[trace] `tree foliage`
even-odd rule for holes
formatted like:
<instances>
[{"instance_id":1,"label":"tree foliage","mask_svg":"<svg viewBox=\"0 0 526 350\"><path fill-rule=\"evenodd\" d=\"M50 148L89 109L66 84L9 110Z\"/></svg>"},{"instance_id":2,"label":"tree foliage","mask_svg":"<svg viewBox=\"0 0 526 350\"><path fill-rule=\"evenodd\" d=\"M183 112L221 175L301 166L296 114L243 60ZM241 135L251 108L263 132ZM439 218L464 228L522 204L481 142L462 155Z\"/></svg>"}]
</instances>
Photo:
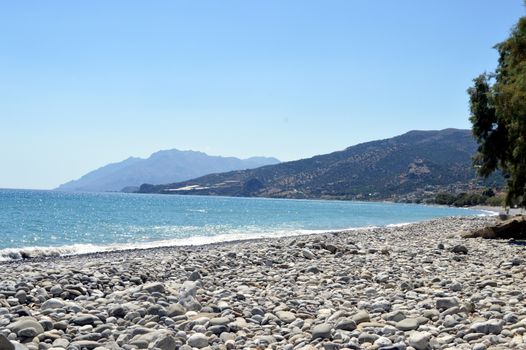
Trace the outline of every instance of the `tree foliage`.
<instances>
[{"instance_id":1,"label":"tree foliage","mask_svg":"<svg viewBox=\"0 0 526 350\"><path fill-rule=\"evenodd\" d=\"M501 169L507 178L508 193L506 199L506 204L517 203L526 208L526 17L522 17L513 29L508 39L495 46L500 55L497 68L494 73L482 74L474 79L474 84L469 90L472 130L479 144L478 152L474 160L481 175L486 177L497 169Z\"/></svg>"},{"instance_id":2,"label":"tree foliage","mask_svg":"<svg viewBox=\"0 0 526 350\"><path fill-rule=\"evenodd\" d=\"M435 205L436 204L454 206L459 207L481 205L490 205L496 203L500 203L497 205L501 205L501 201L492 199L495 195L494 190L489 189L481 193L462 193L455 195L450 193L442 192L437 194L434 200Z\"/></svg>"}]
</instances>

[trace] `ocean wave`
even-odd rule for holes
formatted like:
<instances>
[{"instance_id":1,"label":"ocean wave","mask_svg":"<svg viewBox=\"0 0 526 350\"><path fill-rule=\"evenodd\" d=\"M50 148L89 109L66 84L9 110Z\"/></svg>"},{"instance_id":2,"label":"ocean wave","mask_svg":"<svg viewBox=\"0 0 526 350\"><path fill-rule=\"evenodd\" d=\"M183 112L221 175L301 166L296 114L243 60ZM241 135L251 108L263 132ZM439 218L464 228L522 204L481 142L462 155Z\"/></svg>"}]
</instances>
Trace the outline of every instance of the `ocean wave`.
<instances>
[{"instance_id":1,"label":"ocean wave","mask_svg":"<svg viewBox=\"0 0 526 350\"><path fill-rule=\"evenodd\" d=\"M414 222L402 222L404 223L389 224L384 227L393 228L406 226L416 223Z\"/></svg>"},{"instance_id":2,"label":"ocean wave","mask_svg":"<svg viewBox=\"0 0 526 350\"><path fill-rule=\"evenodd\" d=\"M199 235L183 238L135 243L119 243L103 245L89 244L76 244L52 247L33 247L11 248L0 249L0 262L46 257L56 257L97 253L128 250L181 246L194 246L218 243L259 239L270 239L274 238L287 237L358 230L365 230L377 228L377 226L369 226L365 227L359 227L329 230L309 230L305 229L289 230L275 230L266 232L234 233L222 234L206 236Z\"/></svg>"},{"instance_id":3,"label":"ocean wave","mask_svg":"<svg viewBox=\"0 0 526 350\"><path fill-rule=\"evenodd\" d=\"M73 245L69 245L54 247L33 247L11 248L0 249L0 261L27 259L39 257L56 257L77 254L84 254L98 251L101 247L90 244L75 244Z\"/></svg>"},{"instance_id":4,"label":"ocean wave","mask_svg":"<svg viewBox=\"0 0 526 350\"><path fill-rule=\"evenodd\" d=\"M499 212L490 210L480 209L478 210L482 212L482 213L477 214L478 217L494 216L498 216L499 214Z\"/></svg>"}]
</instances>

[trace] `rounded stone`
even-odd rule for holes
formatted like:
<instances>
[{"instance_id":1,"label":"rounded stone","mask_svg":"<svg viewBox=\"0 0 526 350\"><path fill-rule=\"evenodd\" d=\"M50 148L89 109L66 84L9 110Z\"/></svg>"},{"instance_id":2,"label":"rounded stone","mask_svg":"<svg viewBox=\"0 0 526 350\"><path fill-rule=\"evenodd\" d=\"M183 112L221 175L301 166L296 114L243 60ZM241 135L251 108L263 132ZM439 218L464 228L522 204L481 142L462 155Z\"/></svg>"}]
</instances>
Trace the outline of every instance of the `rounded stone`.
<instances>
[{"instance_id":1,"label":"rounded stone","mask_svg":"<svg viewBox=\"0 0 526 350\"><path fill-rule=\"evenodd\" d=\"M392 342L389 338L381 336L382 337L380 337L374 341L373 345L377 346L379 348L391 345L392 343Z\"/></svg>"},{"instance_id":2,"label":"rounded stone","mask_svg":"<svg viewBox=\"0 0 526 350\"><path fill-rule=\"evenodd\" d=\"M265 311L262 308L258 307L254 307L253 309L252 307L251 314L254 315L259 315L263 316L265 315Z\"/></svg>"},{"instance_id":3,"label":"rounded stone","mask_svg":"<svg viewBox=\"0 0 526 350\"><path fill-rule=\"evenodd\" d=\"M208 337L205 335L201 333L196 333L189 337L187 341L187 344L192 347L200 349L205 347L208 346L209 342Z\"/></svg>"},{"instance_id":4,"label":"rounded stone","mask_svg":"<svg viewBox=\"0 0 526 350\"><path fill-rule=\"evenodd\" d=\"M458 254L468 254L468 249L463 245L456 245L452 248L452 252Z\"/></svg>"},{"instance_id":5,"label":"rounded stone","mask_svg":"<svg viewBox=\"0 0 526 350\"><path fill-rule=\"evenodd\" d=\"M154 345L153 343L153 348L157 348L163 350L174 350L177 348L176 339L169 335L164 335L166 336L162 336L155 340Z\"/></svg>"},{"instance_id":6,"label":"rounded stone","mask_svg":"<svg viewBox=\"0 0 526 350\"><path fill-rule=\"evenodd\" d=\"M35 319L31 317L22 317L15 322L9 325L8 326L7 328L13 332L18 334L19 331L23 329L29 328L33 328L37 333L37 335L42 333L45 331L44 330L41 324Z\"/></svg>"},{"instance_id":7,"label":"rounded stone","mask_svg":"<svg viewBox=\"0 0 526 350\"><path fill-rule=\"evenodd\" d=\"M0 349L5 350L15 350L15 346L2 334L0 334Z\"/></svg>"},{"instance_id":8,"label":"rounded stone","mask_svg":"<svg viewBox=\"0 0 526 350\"><path fill-rule=\"evenodd\" d=\"M100 346L100 344L99 343L95 341L85 340L79 340L71 343L71 346L73 346L79 349L81 349L85 348L89 350L92 350Z\"/></svg>"},{"instance_id":9,"label":"rounded stone","mask_svg":"<svg viewBox=\"0 0 526 350\"><path fill-rule=\"evenodd\" d=\"M53 298L46 300L41 306L41 310L54 309L62 308L65 306L65 302L63 300L55 298Z\"/></svg>"},{"instance_id":10,"label":"rounded stone","mask_svg":"<svg viewBox=\"0 0 526 350\"><path fill-rule=\"evenodd\" d=\"M429 347L429 341L431 337L431 334L427 332L413 332L410 336L408 340L408 344L417 350L427 350Z\"/></svg>"},{"instance_id":11,"label":"rounded stone","mask_svg":"<svg viewBox=\"0 0 526 350\"><path fill-rule=\"evenodd\" d=\"M54 296L59 296L63 291L63 289L61 285L58 284L53 286L50 289L50 293Z\"/></svg>"},{"instance_id":12,"label":"rounded stone","mask_svg":"<svg viewBox=\"0 0 526 350\"><path fill-rule=\"evenodd\" d=\"M285 323L289 323L293 322L296 318L295 314L289 311L278 311L277 310L276 315L279 319Z\"/></svg>"},{"instance_id":13,"label":"rounded stone","mask_svg":"<svg viewBox=\"0 0 526 350\"><path fill-rule=\"evenodd\" d=\"M24 290L20 290L16 292L15 297L16 298L18 299L19 303L24 304L27 302L27 294Z\"/></svg>"},{"instance_id":14,"label":"rounded stone","mask_svg":"<svg viewBox=\"0 0 526 350\"><path fill-rule=\"evenodd\" d=\"M339 329L347 331L351 331L355 330L357 326L355 321L351 319L347 318L343 318L339 319L335 326L335 329Z\"/></svg>"},{"instance_id":15,"label":"rounded stone","mask_svg":"<svg viewBox=\"0 0 526 350\"><path fill-rule=\"evenodd\" d=\"M176 303L178 304L171 304L166 310L168 316L171 317L177 316L184 315L187 311L184 306L180 305L182 304Z\"/></svg>"},{"instance_id":16,"label":"rounded stone","mask_svg":"<svg viewBox=\"0 0 526 350\"><path fill-rule=\"evenodd\" d=\"M368 312L365 310L361 310L351 317L353 321L355 321L356 324L359 324L364 322L368 322L370 321L370 317Z\"/></svg>"},{"instance_id":17,"label":"rounded stone","mask_svg":"<svg viewBox=\"0 0 526 350\"><path fill-rule=\"evenodd\" d=\"M496 334L497 335L501 333L503 329L504 321L502 320L496 319L492 319L484 322L477 322L471 325L470 329L478 333L492 334Z\"/></svg>"},{"instance_id":18,"label":"rounded stone","mask_svg":"<svg viewBox=\"0 0 526 350\"><path fill-rule=\"evenodd\" d=\"M312 329L312 339L322 338L330 338L331 330L332 329L331 325L327 324L321 324L314 326Z\"/></svg>"},{"instance_id":19,"label":"rounded stone","mask_svg":"<svg viewBox=\"0 0 526 350\"><path fill-rule=\"evenodd\" d=\"M226 317L216 317L218 318L214 318L210 319L210 326L227 325L229 322L230 324L230 319L229 319Z\"/></svg>"},{"instance_id":20,"label":"rounded stone","mask_svg":"<svg viewBox=\"0 0 526 350\"><path fill-rule=\"evenodd\" d=\"M303 248L301 251L302 255L307 259L314 259L315 257L315 256L309 249Z\"/></svg>"},{"instance_id":21,"label":"rounded stone","mask_svg":"<svg viewBox=\"0 0 526 350\"><path fill-rule=\"evenodd\" d=\"M27 327L29 328L24 328L17 332L17 334L19 337L26 338L33 338L39 334L36 329L32 327Z\"/></svg>"},{"instance_id":22,"label":"rounded stone","mask_svg":"<svg viewBox=\"0 0 526 350\"><path fill-rule=\"evenodd\" d=\"M443 298L437 298L436 301L436 308L439 310L445 310L454 307L459 306L459 302L458 299L451 297L445 297Z\"/></svg>"},{"instance_id":23,"label":"rounded stone","mask_svg":"<svg viewBox=\"0 0 526 350\"><path fill-rule=\"evenodd\" d=\"M417 329L419 325L418 320L414 318L407 318L405 319L400 321L396 323L395 327L400 330L404 331L408 331Z\"/></svg>"},{"instance_id":24,"label":"rounded stone","mask_svg":"<svg viewBox=\"0 0 526 350\"><path fill-rule=\"evenodd\" d=\"M97 321L99 321L99 318L93 315L89 314L79 314L71 320L71 322L77 325L81 326L86 325L93 324Z\"/></svg>"}]
</instances>

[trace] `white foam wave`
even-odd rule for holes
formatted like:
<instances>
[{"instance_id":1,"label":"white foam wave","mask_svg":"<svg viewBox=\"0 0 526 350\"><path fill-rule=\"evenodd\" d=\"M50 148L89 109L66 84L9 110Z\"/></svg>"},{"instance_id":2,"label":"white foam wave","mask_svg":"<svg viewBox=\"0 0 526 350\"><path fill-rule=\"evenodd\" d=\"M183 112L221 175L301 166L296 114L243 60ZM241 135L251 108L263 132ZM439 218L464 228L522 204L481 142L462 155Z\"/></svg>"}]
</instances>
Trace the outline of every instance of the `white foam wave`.
<instances>
[{"instance_id":1,"label":"white foam wave","mask_svg":"<svg viewBox=\"0 0 526 350\"><path fill-rule=\"evenodd\" d=\"M402 222L404 223L390 224L386 225L386 227L391 228L392 228L407 226L415 223L413 222Z\"/></svg>"},{"instance_id":2,"label":"white foam wave","mask_svg":"<svg viewBox=\"0 0 526 350\"><path fill-rule=\"evenodd\" d=\"M478 217L497 216L499 215L499 212L490 210L479 209L482 213L477 214Z\"/></svg>"},{"instance_id":3,"label":"white foam wave","mask_svg":"<svg viewBox=\"0 0 526 350\"><path fill-rule=\"evenodd\" d=\"M77 244L54 247L34 247L12 248L0 249L0 261L7 261L41 257L54 257L76 255L136 249L146 249L163 247L203 245L217 243L222 243L232 241L238 241L296 236L336 232L351 230L366 229L375 228L373 227L362 227L355 228L332 230L276 230L265 232L235 233L213 235L207 236L199 235L184 238L135 243L118 243L105 245L85 244Z\"/></svg>"}]
</instances>

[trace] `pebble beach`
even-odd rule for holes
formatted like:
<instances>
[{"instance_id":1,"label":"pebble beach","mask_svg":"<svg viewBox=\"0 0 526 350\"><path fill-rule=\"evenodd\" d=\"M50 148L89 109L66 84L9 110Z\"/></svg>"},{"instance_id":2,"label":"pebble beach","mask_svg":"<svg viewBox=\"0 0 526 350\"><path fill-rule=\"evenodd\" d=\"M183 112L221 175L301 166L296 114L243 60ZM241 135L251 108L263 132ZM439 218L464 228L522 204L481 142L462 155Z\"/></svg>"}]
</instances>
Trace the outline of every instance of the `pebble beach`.
<instances>
[{"instance_id":1,"label":"pebble beach","mask_svg":"<svg viewBox=\"0 0 526 350\"><path fill-rule=\"evenodd\" d=\"M465 239L460 234L495 222L495 217L454 217L395 227L373 228L313 235L233 242L199 246L172 247L24 260L0 263L0 350L50 350L159 349L163 350L218 349L405 349L409 350L444 349L526 349L526 246L501 240Z\"/></svg>"}]
</instances>

